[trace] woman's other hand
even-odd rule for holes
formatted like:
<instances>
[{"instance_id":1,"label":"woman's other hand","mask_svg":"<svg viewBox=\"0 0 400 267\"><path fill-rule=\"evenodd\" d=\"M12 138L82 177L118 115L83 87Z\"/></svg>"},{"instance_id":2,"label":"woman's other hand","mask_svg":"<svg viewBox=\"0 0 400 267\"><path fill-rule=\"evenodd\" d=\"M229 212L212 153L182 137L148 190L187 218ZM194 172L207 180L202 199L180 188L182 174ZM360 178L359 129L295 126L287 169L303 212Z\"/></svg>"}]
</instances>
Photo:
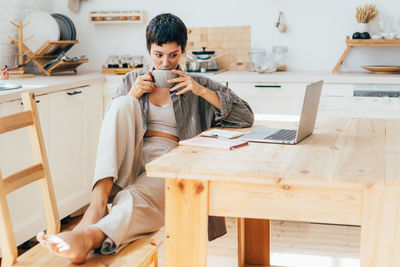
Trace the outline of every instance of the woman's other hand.
<instances>
[{"instance_id":1,"label":"woman's other hand","mask_svg":"<svg viewBox=\"0 0 400 267\"><path fill-rule=\"evenodd\" d=\"M172 72L178 75L179 75L179 77L172 79L169 80L168 83L177 83L175 86L170 89L171 92L181 88L184 88L175 94L177 95L183 94L189 91L192 91L195 95L199 96L203 96L208 90L208 89L202 86L192 79L189 75L182 71L178 70L172 70Z\"/></svg>"},{"instance_id":2,"label":"woman's other hand","mask_svg":"<svg viewBox=\"0 0 400 267\"><path fill-rule=\"evenodd\" d=\"M135 81L134 85L131 88L128 94L138 99L144 94L153 92L156 88L155 83L154 85L153 80L151 74L147 74L147 75L138 76Z\"/></svg>"}]
</instances>

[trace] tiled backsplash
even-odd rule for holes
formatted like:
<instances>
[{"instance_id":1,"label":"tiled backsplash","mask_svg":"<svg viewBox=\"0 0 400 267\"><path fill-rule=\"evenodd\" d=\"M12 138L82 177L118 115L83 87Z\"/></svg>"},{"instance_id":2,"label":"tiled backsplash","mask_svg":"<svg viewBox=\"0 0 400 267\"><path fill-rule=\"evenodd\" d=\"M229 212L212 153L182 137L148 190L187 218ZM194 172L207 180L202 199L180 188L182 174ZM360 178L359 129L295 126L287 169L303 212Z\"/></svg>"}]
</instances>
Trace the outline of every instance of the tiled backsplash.
<instances>
[{"instance_id":1,"label":"tiled backsplash","mask_svg":"<svg viewBox=\"0 0 400 267\"><path fill-rule=\"evenodd\" d=\"M201 28L188 28L188 42L186 51L189 55L193 51L201 51L203 46L208 50L212 50L216 51L215 56L224 53L228 54L217 59L219 69L236 70L247 70L249 67L249 58L248 53L251 47L251 30L250 26L243 26L239 27L223 27Z\"/></svg>"},{"instance_id":2,"label":"tiled backsplash","mask_svg":"<svg viewBox=\"0 0 400 267\"><path fill-rule=\"evenodd\" d=\"M39 11L50 13L52 8L52 0L0 0L0 64L0 68L4 67L5 64L11 66L17 63L15 55L11 54L10 50L12 49L16 50L14 45L11 44L8 36L13 36L15 39L17 36L17 28L11 25L9 21L15 21L22 20L28 15L34 12Z\"/></svg>"}]
</instances>

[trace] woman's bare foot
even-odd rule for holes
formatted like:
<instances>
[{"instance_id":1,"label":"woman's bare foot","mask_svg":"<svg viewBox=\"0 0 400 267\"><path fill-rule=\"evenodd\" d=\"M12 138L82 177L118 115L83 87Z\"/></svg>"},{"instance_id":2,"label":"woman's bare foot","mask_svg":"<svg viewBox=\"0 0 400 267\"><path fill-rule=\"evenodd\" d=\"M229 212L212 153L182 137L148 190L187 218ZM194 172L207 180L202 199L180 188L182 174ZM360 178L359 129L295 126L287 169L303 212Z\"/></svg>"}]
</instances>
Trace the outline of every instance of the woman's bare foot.
<instances>
[{"instance_id":1,"label":"woman's bare foot","mask_svg":"<svg viewBox=\"0 0 400 267\"><path fill-rule=\"evenodd\" d=\"M85 212L80 222L75 226L74 230L82 229L89 226L97 223L97 222L108 214L107 205L95 204L90 204L88 208Z\"/></svg>"},{"instance_id":2,"label":"woman's bare foot","mask_svg":"<svg viewBox=\"0 0 400 267\"><path fill-rule=\"evenodd\" d=\"M63 257L68 258L71 262L76 264L80 264L85 262L90 251L100 246L105 236L101 230L95 227L87 227L83 229L75 230L69 232L65 232L55 235L46 235L42 232L36 235L36 237L40 244L44 246L57 255Z\"/></svg>"}]
</instances>

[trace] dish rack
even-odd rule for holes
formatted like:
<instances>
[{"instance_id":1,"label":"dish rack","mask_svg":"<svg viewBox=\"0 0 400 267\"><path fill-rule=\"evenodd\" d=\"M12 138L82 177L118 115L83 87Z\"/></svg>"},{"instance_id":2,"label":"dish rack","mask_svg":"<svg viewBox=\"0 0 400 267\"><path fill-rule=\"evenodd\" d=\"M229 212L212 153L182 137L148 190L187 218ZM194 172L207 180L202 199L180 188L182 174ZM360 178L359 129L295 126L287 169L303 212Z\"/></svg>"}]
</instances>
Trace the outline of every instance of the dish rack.
<instances>
[{"instance_id":1,"label":"dish rack","mask_svg":"<svg viewBox=\"0 0 400 267\"><path fill-rule=\"evenodd\" d=\"M343 63L351 48L356 47L393 47L400 46L400 39L380 39L376 40L372 39L350 39L348 35L346 38L346 44L347 46L345 50L339 60L335 66L332 71L332 73L336 73L340 67Z\"/></svg>"},{"instance_id":2,"label":"dish rack","mask_svg":"<svg viewBox=\"0 0 400 267\"><path fill-rule=\"evenodd\" d=\"M51 61L55 59L60 56L66 46L78 43L78 40L58 41L47 41L36 51L31 51L23 42L33 37L29 37L23 40L22 32L22 28L28 24L22 26L22 21L19 21L18 24L11 21L9 22L18 28L18 39L9 36L11 43L17 46L18 52L11 50L12 53L18 56L18 65L22 66L16 71L12 73L23 76L24 75L24 66L31 61L36 64L39 68L45 75L49 76L54 73L60 72L71 71L77 74L77 67L82 64L89 61L85 59L77 61L65 61L61 60L47 68L44 67Z\"/></svg>"}]
</instances>

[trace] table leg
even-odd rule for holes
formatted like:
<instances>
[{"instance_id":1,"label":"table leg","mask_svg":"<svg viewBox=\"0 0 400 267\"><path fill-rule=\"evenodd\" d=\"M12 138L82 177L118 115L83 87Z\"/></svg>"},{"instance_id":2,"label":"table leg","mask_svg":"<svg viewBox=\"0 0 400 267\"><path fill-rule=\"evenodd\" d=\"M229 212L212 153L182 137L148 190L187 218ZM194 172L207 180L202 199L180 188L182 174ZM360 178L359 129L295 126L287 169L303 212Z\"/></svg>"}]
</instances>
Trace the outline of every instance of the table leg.
<instances>
[{"instance_id":1,"label":"table leg","mask_svg":"<svg viewBox=\"0 0 400 267\"><path fill-rule=\"evenodd\" d=\"M254 219L238 218L238 255L239 267L250 267L254 266L261 267L265 267L270 266L270 221L263 219Z\"/></svg>"},{"instance_id":2,"label":"table leg","mask_svg":"<svg viewBox=\"0 0 400 267\"><path fill-rule=\"evenodd\" d=\"M166 192L165 196L166 200L165 215L165 246L166 248L165 261L165 267L206 267L207 263L207 259L208 203L208 181L173 179L166 179Z\"/></svg>"},{"instance_id":3,"label":"table leg","mask_svg":"<svg viewBox=\"0 0 400 267\"><path fill-rule=\"evenodd\" d=\"M396 267L400 266L400 189L366 189L363 193L363 215L361 229L361 267L374 267L379 266L392 267Z\"/></svg>"}]
</instances>

